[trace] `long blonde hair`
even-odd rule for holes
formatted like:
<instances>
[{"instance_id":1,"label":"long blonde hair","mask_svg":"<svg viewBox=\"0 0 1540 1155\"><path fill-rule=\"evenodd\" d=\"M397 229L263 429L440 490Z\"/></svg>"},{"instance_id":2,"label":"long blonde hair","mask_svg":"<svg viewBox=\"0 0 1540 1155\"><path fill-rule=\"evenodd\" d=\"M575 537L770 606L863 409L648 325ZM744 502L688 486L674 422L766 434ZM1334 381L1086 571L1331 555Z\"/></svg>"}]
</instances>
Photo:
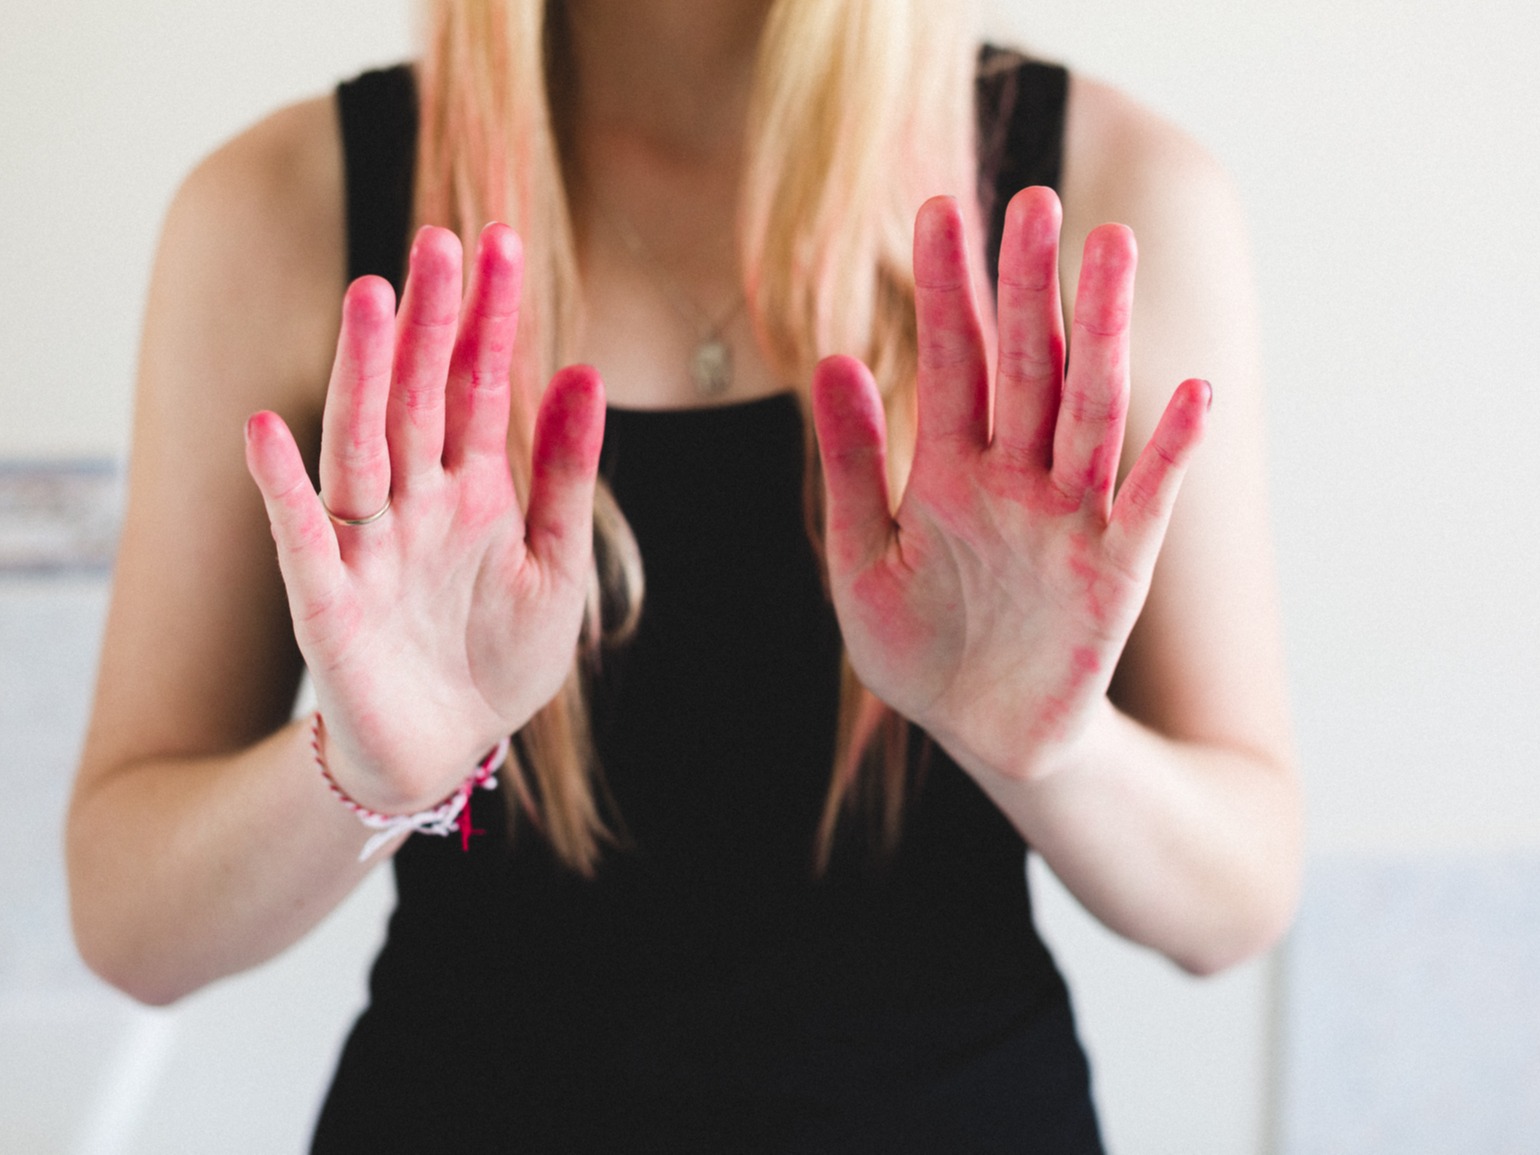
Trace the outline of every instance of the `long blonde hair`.
<instances>
[{"instance_id":1,"label":"long blonde hair","mask_svg":"<svg viewBox=\"0 0 1540 1155\"><path fill-rule=\"evenodd\" d=\"M933 192L957 194L973 235L979 234L973 89L974 28L956 0L774 0L762 35L752 89L739 216L739 252L748 310L761 351L778 379L796 384L807 431L809 533L821 536L821 492L807 395L817 359L837 351L859 355L871 366L883 389L889 429L891 492L901 494L915 440L915 339L910 237L915 210ZM562 159L557 88L564 80L558 0L430 0L426 47L419 75L420 115L415 211L418 222L452 226L469 246L486 221L507 220L525 240L524 294L514 378L513 467L522 494L527 491L530 433L541 390L555 368L573 359L582 310L582 290ZM521 810L542 830L561 859L579 872L592 872L608 834L596 797L598 774L589 729L584 670L604 642L623 636L635 623L643 595L640 559L625 520L603 487L595 507L595 567L578 659L562 691L520 732L518 761L505 774L512 820ZM844 661L835 766L816 844L817 863L824 866L843 810L859 805L875 816L884 846L897 842L906 791L908 728L861 686Z\"/></svg>"}]
</instances>

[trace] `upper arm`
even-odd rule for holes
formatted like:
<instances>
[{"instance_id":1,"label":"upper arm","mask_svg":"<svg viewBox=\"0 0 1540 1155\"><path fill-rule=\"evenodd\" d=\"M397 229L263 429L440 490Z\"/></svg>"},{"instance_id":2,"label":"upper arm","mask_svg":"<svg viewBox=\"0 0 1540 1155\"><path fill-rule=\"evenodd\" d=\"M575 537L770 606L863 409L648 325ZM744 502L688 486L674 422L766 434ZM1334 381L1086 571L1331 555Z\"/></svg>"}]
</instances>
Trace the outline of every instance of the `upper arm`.
<instances>
[{"instance_id":1,"label":"upper arm","mask_svg":"<svg viewBox=\"0 0 1540 1155\"><path fill-rule=\"evenodd\" d=\"M243 428L249 413L265 407L283 415L313 460L344 279L341 159L331 99L321 98L277 112L209 157L187 178L167 214L153 271L140 354L127 501L90 730L82 763L82 782L144 757L219 752L248 744L288 718L301 667L263 505L243 462Z\"/></svg>"},{"instance_id":2,"label":"upper arm","mask_svg":"<svg viewBox=\"0 0 1540 1155\"><path fill-rule=\"evenodd\" d=\"M1147 442L1173 389L1186 377L1204 377L1213 385L1214 400L1207 434L1184 481L1142 616L1126 648L1113 687L1114 699L1131 715L1173 738L1231 745L1286 766L1290 757L1283 664L1266 502L1262 386L1257 325L1247 233L1233 186L1217 164L1186 136L1106 86L1075 78L1066 129L1064 283L1071 298L1085 235L1101 222L1118 220L1134 229L1139 248L1131 349L1132 389L1122 472Z\"/></svg>"}]
</instances>

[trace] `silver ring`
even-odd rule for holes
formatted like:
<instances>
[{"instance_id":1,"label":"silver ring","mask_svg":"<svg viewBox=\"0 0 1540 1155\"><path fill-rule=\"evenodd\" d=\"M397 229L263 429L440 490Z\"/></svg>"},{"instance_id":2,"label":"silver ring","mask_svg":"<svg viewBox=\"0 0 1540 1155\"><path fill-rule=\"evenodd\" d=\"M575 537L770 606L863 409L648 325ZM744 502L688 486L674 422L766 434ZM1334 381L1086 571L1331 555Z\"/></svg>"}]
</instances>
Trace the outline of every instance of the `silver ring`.
<instances>
[{"instance_id":1,"label":"silver ring","mask_svg":"<svg viewBox=\"0 0 1540 1155\"><path fill-rule=\"evenodd\" d=\"M331 521L336 525L354 527L366 526L380 519L391 507L391 497L388 493L384 503L377 511L360 518L346 518L335 514L326 503L324 498L320 498L323 509Z\"/></svg>"}]
</instances>

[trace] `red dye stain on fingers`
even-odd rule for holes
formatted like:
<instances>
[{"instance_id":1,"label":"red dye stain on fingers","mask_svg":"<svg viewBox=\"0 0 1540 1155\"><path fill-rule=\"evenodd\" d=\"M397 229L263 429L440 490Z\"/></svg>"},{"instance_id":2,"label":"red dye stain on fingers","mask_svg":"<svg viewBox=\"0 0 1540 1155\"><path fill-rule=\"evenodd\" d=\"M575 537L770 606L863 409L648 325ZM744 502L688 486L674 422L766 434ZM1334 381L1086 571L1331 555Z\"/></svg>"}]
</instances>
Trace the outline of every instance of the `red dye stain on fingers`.
<instances>
[{"instance_id":1,"label":"red dye stain on fingers","mask_svg":"<svg viewBox=\"0 0 1540 1155\"><path fill-rule=\"evenodd\" d=\"M603 438L604 400L602 381L594 368L579 365L565 368L553 377L539 411L536 430L534 467L537 475L570 473L589 474L596 469Z\"/></svg>"},{"instance_id":2,"label":"red dye stain on fingers","mask_svg":"<svg viewBox=\"0 0 1540 1155\"><path fill-rule=\"evenodd\" d=\"M1103 225L1094 230L1087 239L1083 252L1083 262L1075 300L1074 324L1076 328L1101 337L1118 336L1128 328L1132 309L1134 274L1137 263L1137 249L1132 231L1121 225Z\"/></svg>"},{"instance_id":3,"label":"red dye stain on fingers","mask_svg":"<svg viewBox=\"0 0 1540 1155\"><path fill-rule=\"evenodd\" d=\"M561 370L551 381L537 417L532 464L532 483L527 522L527 536L533 547L540 538L543 553L556 554L573 565L585 558L590 539L593 492L604 427L604 389L597 371L588 366L574 366Z\"/></svg>"},{"instance_id":4,"label":"red dye stain on fingers","mask_svg":"<svg viewBox=\"0 0 1540 1155\"><path fill-rule=\"evenodd\" d=\"M1056 484L1070 497L1090 496L1105 507L1110 501L1110 486L1122 442L1128 391L1128 324L1131 311L1136 254L1131 231L1121 226L1101 226L1086 241L1084 261L1077 290L1071 352L1053 451L1053 476Z\"/></svg>"},{"instance_id":5,"label":"red dye stain on fingers","mask_svg":"<svg viewBox=\"0 0 1540 1155\"><path fill-rule=\"evenodd\" d=\"M885 425L881 402L867 369L855 358L834 356L821 361L814 372L812 399L814 420L825 477L828 545L832 564L839 570L855 569L871 563L885 549L892 528L885 470Z\"/></svg>"},{"instance_id":6,"label":"red dye stain on fingers","mask_svg":"<svg viewBox=\"0 0 1540 1155\"><path fill-rule=\"evenodd\" d=\"M1168 523L1186 467L1203 436L1212 399L1212 387L1200 378L1183 382L1167 406L1149 443L1144 447L1117 496L1108 528L1107 545L1110 554L1126 572L1137 573L1146 565L1153 565L1153 556Z\"/></svg>"},{"instance_id":7,"label":"red dye stain on fingers","mask_svg":"<svg viewBox=\"0 0 1540 1155\"><path fill-rule=\"evenodd\" d=\"M914 256L918 356L920 369L918 393L919 435L922 441L959 442L983 449L988 429L988 381L981 328L968 270L967 241L956 200L938 196L922 206L915 225Z\"/></svg>"}]
</instances>

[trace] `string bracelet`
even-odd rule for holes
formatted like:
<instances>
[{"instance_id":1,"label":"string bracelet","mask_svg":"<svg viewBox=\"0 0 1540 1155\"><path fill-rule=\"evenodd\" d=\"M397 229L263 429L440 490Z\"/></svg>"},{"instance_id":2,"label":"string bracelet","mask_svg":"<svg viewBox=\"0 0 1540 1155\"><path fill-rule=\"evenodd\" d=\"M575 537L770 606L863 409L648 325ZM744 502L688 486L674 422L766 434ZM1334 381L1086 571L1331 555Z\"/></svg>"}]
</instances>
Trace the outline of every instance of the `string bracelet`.
<instances>
[{"instance_id":1,"label":"string bracelet","mask_svg":"<svg viewBox=\"0 0 1540 1155\"><path fill-rule=\"evenodd\" d=\"M468 850L472 831L469 802L472 792L478 787L489 790L496 788L495 775L508 756L511 746L510 738L505 737L481 760L464 782L439 805L428 810L406 815L388 815L371 810L352 799L330 773L321 751L320 740L322 721L320 711L313 711L310 720L310 739L316 765L332 793L368 827L376 832L365 843L359 855L359 862L366 861L380 848L401 833L412 832L443 836L459 831L463 850Z\"/></svg>"}]
</instances>

